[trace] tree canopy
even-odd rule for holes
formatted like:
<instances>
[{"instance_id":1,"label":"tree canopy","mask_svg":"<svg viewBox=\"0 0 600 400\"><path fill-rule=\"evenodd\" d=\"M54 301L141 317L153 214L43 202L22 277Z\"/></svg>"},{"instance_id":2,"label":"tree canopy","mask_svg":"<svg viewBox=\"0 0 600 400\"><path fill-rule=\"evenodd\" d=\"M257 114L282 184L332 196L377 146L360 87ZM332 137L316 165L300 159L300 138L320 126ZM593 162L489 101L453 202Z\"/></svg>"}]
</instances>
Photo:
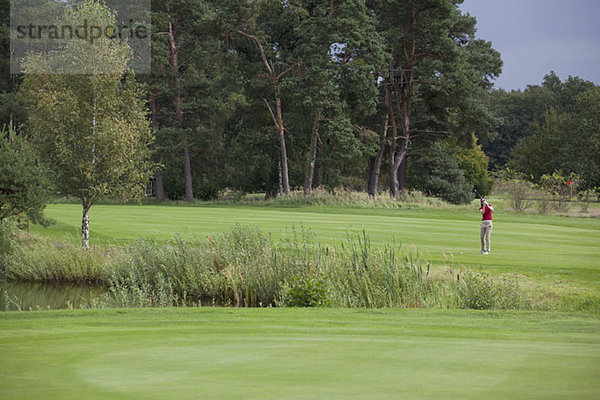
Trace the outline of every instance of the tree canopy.
<instances>
[{"instance_id":1,"label":"tree canopy","mask_svg":"<svg viewBox=\"0 0 600 400\"><path fill-rule=\"evenodd\" d=\"M44 223L48 222L43 216L43 211L50 197L50 191L47 171L37 162L35 155L26 139L21 135L17 134L10 129L3 129L0 133L0 221L6 218L20 214L25 214L34 221Z\"/></svg>"},{"instance_id":2,"label":"tree canopy","mask_svg":"<svg viewBox=\"0 0 600 400\"><path fill-rule=\"evenodd\" d=\"M150 172L156 200L210 198L223 189L277 196L297 189L309 194L313 188L343 186L367 191L373 198L384 191L395 197L405 189L416 189L457 202L468 202L472 186L484 194L492 188L488 170L510 166L536 179L554 169L577 173L588 188L598 186L597 135L597 86L574 76L562 81L551 71L541 84L510 92L493 89L493 80L501 73L502 59L490 42L477 36L476 19L460 10L460 0L239 0L226 2L210 0L152 0L152 70L148 75L131 74L132 58L126 42L98 41L93 51L72 42L60 57L31 56L24 79L17 75L0 82L0 118L21 128L53 169L59 192L79 197L85 208L101 197L141 195ZM115 23L110 2L70 1L65 18L74 23L83 17L104 24ZM0 20L6 30L0 31L1 68L7 67L6 20ZM85 74L47 74L49 67L77 67ZM116 68L116 73L100 73L108 65Z\"/></svg>"}]
</instances>

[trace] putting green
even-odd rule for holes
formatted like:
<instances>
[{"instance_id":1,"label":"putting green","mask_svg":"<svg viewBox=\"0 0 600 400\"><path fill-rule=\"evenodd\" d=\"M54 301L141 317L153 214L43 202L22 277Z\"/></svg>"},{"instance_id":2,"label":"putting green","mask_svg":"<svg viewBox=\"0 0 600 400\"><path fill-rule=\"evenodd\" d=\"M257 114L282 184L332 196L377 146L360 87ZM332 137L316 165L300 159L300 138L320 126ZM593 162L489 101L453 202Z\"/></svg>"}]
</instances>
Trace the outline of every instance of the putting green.
<instances>
[{"instance_id":1,"label":"putting green","mask_svg":"<svg viewBox=\"0 0 600 400\"><path fill-rule=\"evenodd\" d=\"M600 320L591 316L550 313L516 313L416 310L230 309L184 309L105 310L15 313L0 313L0 398L7 399L280 399L442 399L598 399L600 395Z\"/></svg>"},{"instance_id":2,"label":"putting green","mask_svg":"<svg viewBox=\"0 0 600 400\"><path fill-rule=\"evenodd\" d=\"M415 246L429 254L434 263L451 263L499 273L509 272L518 273L552 282L565 279L588 286L600 287L600 219L581 219L496 213L492 242L492 255L486 256L479 255L479 215L477 210L398 209L388 210L314 207L292 208L271 208L252 206L217 206L197 207L150 205L98 205L91 208L91 244L122 243L136 239L151 237L164 241L178 234L185 238L197 237L205 241L205 236L227 231L235 224L255 224L276 238L283 237L292 225L302 225L314 232L321 243L333 245L343 243L348 235L361 234L364 228L373 246L381 246L384 242ZM81 215L80 206L75 204L48 205L47 214L59 222L50 228L33 227L33 232L64 240L78 241Z\"/></svg>"}]
</instances>

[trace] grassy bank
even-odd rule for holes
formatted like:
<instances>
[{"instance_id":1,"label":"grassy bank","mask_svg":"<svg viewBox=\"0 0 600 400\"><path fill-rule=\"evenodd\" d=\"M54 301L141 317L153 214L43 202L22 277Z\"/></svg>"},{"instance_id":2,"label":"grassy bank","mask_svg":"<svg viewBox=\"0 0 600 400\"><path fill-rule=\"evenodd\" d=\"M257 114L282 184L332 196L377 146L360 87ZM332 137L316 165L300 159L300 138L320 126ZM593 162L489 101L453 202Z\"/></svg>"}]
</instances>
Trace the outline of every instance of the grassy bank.
<instances>
[{"instance_id":1,"label":"grassy bank","mask_svg":"<svg viewBox=\"0 0 600 400\"><path fill-rule=\"evenodd\" d=\"M88 307L158 307L184 305L222 305L251 307L270 306L321 306L378 308L384 307L471 308L521 308L526 306L516 279L493 279L479 273L458 271L449 268L432 270L429 261L418 251L397 246L373 249L366 235L350 238L339 248L322 246L314 235L305 230L292 230L285 240L275 241L255 227L237 227L229 233L198 242L175 239L162 244L152 241L139 241L123 247L95 248L87 252L74 245L56 244L43 240L24 240L6 260L4 275L9 280L63 284L92 284L105 286L109 292Z\"/></svg>"},{"instance_id":2,"label":"grassy bank","mask_svg":"<svg viewBox=\"0 0 600 400\"><path fill-rule=\"evenodd\" d=\"M400 311L269 309L204 309L182 309L0 313L0 397L14 400L35 398L80 399L84 392L87 399L194 399L198 398L223 399L241 398L250 399L398 399L482 398L489 399L597 399L600 395L600 321L596 318L572 314L413 310Z\"/></svg>"},{"instance_id":3,"label":"grassy bank","mask_svg":"<svg viewBox=\"0 0 600 400\"><path fill-rule=\"evenodd\" d=\"M306 306L384 308L421 308L528 309L600 312L600 296L592 289L581 290L550 286L513 274L492 275L454 264L432 265L428 253L410 246L394 245L373 246L365 232L349 236L337 246L324 245L310 230L290 228L285 237L277 240L263 233L255 226L238 226L228 233L206 238L184 240L179 238L164 242L149 240L133 242L125 246L104 246L85 251L78 244L59 243L46 239L22 239L12 254L5 259L4 277L9 280L58 284L91 284L106 287L107 293L82 305L86 307L148 307L218 305L254 307L277 306ZM0 309L21 309L18 300L0 292Z\"/></svg>"}]
</instances>

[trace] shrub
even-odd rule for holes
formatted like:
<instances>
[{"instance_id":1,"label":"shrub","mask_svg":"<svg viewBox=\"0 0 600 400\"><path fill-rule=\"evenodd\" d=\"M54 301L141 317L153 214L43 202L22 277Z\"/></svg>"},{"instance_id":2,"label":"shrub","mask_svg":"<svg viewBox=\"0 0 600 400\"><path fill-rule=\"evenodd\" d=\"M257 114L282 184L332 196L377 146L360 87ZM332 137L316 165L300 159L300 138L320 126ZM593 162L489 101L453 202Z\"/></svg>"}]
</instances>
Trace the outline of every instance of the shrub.
<instances>
[{"instance_id":1,"label":"shrub","mask_svg":"<svg viewBox=\"0 0 600 400\"><path fill-rule=\"evenodd\" d=\"M495 304L495 289L491 280L487 274L481 273L475 273L468 271L461 276L461 283L458 287L458 292L460 299L460 304L462 308L485 310L492 308Z\"/></svg>"},{"instance_id":2,"label":"shrub","mask_svg":"<svg viewBox=\"0 0 600 400\"><path fill-rule=\"evenodd\" d=\"M15 221L11 217L11 219L0 220L0 271L4 271L5 266L7 257L12 251L14 249L17 232Z\"/></svg>"},{"instance_id":3,"label":"shrub","mask_svg":"<svg viewBox=\"0 0 600 400\"><path fill-rule=\"evenodd\" d=\"M0 224L4 219L21 214L27 214L30 219L40 223L47 224L51 223L42 214L49 197L48 171L41 167L35 154L25 137L9 128L8 133L4 127L0 131Z\"/></svg>"},{"instance_id":4,"label":"shrub","mask_svg":"<svg viewBox=\"0 0 600 400\"><path fill-rule=\"evenodd\" d=\"M589 209L590 197L590 190L588 189L584 192L579 193L578 197L580 205L580 212L583 213L588 213Z\"/></svg>"},{"instance_id":5,"label":"shrub","mask_svg":"<svg viewBox=\"0 0 600 400\"><path fill-rule=\"evenodd\" d=\"M293 278L291 282L284 284L282 292L282 297L283 305L287 307L325 307L330 304L327 286L325 279L323 277L315 276L305 276Z\"/></svg>"},{"instance_id":6,"label":"shrub","mask_svg":"<svg viewBox=\"0 0 600 400\"><path fill-rule=\"evenodd\" d=\"M459 304L461 308L484 310L491 309L515 309L524 308L525 304L516 278L510 275L495 279L491 278L488 274L470 271L467 271L461 275L458 290Z\"/></svg>"},{"instance_id":7,"label":"shrub","mask_svg":"<svg viewBox=\"0 0 600 400\"><path fill-rule=\"evenodd\" d=\"M361 192L366 191L366 181L364 177L360 176L350 176L346 177L341 177L341 183L342 187L354 191Z\"/></svg>"},{"instance_id":8,"label":"shrub","mask_svg":"<svg viewBox=\"0 0 600 400\"><path fill-rule=\"evenodd\" d=\"M533 192L534 185L530 182L526 180L524 175L510 171L506 171L502 185L503 189L507 192L509 199L509 203L512 209L516 211L522 211L528 207L529 203L530 197Z\"/></svg>"},{"instance_id":9,"label":"shrub","mask_svg":"<svg viewBox=\"0 0 600 400\"><path fill-rule=\"evenodd\" d=\"M561 171L555 171L551 174L546 174L541 177L540 182L540 186L551 196L553 209L558 212L567 212L569 207L569 203L572 197L578 192L576 191L580 178L574 174L566 175Z\"/></svg>"},{"instance_id":10,"label":"shrub","mask_svg":"<svg viewBox=\"0 0 600 400\"><path fill-rule=\"evenodd\" d=\"M461 148L456 145L455 153L459 166L463 171L468 182L472 183L478 192L485 196L491 192L494 182L488 173L489 157L482 151L482 146L477 144L477 138L473 133L468 148Z\"/></svg>"},{"instance_id":11,"label":"shrub","mask_svg":"<svg viewBox=\"0 0 600 400\"><path fill-rule=\"evenodd\" d=\"M435 197L429 197L419 191L414 190L410 191L406 190L399 194L396 200L400 203L399 206L402 207L402 203L410 205L415 204L413 205L431 206L437 208L447 208L449 204L440 199Z\"/></svg>"},{"instance_id":12,"label":"shrub","mask_svg":"<svg viewBox=\"0 0 600 400\"><path fill-rule=\"evenodd\" d=\"M548 213L551 209L551 203L552 199L550 194L541 188L540 190L537 190L536 195L538 201L537 202L536 206L538 213L543 214L544 214Z\"/></svg>"},{"instance_id":13,"label":"shrub","mask_svg":"<svg viewBox=\"0 0 600 400\"><path fill-rule=\"evenodd\" d=\"M495 308L500 309L529 309L530 307L529 301L525 299L523 292L516 277L511 274L503 274L495 281L496 285L496 301Z\"/></svg>"},{"instance_id":14,"label":"shrub","mask_svg":"<svg viewBox=\"0 0 600 400\"><path fill-rule=\"evenodd\" d=\"M473 198L473 185L466 180L463 170L459 166L457 159L452 150L439 143L434 143L430 148L421 150L414 153L409 164L409 169L407 177L408 185L412 188L437 196L448 202L456 204L468 204Z\"/></svg>"},{"instance_id":15,"label":"shrub","mask_svg":"<svg viewBox=\"0 0 600 400\"><path fill-rule=\"evenodd\" d=\"M194 186L194 194L197 199L205 201L215 200L219 197L220 189L218 184L214 182L208 181L204 181Z\"/></svg>"}]
</instances>

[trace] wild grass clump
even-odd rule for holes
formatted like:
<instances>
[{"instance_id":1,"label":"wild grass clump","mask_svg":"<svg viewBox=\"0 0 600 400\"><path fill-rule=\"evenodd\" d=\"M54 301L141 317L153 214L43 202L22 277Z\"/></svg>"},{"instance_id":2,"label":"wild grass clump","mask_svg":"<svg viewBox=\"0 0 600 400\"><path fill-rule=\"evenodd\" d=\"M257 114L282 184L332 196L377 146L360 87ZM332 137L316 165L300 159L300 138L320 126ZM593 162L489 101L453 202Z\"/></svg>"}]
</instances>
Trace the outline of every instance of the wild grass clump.
<instances>
[{"instance_id":1,"label":"wild grass clump","mask_svg":"<svg viewBox=\"0 0 600 400\"><path fill-rule=\"evenodd\" d=\"M114 272L106 278L110 296L104 298L105 303L123 306L134 304L140 306L209 305L243 306L247 307L274 306L280 301L282 285L292 277L310 273L313 260L307 255L311 250L293 240L276 245L269 237L264 235L255 227L246 228L235 227L232 231L213 239L209 237L189 242L176 238L162 245L152 241L141 241L126 247L120 257L114 260L110 268Z\"/></svg>"},{"instance_id":2,"label":"wild grass clump","mask_svg":"<svg viewBox=\"0 0 600 400\"><path fill-rule=\"evenodd\" d=\"M57 243L47 239L31 238L22 238L6 258L4 269L4 277L9 280L33 282L65 283L74 284L101 284L106 282L106 277L110 270L113 257L116 249L109 249L94 247L87 251L72 243Z\"/></svg>"},{"instance_id":3,"label":"wild grass clump","mask_svg":"<svg viewBox=\"0 0 600 400\"><path fill-rule=\"evenodd\" d=\"M6 259L15 247L17 235L16 223L10 218L5 219L0 221L0 269L4 268Z\"/></svg>"},{"instance_id":4,"label":"wild grass clump","mask_svg":"<svg viewBox=\"0 0 600 400\"><path fill-rule=\"evenodd\" d=\"M305 195L301 192L292 192L290 195L278 197L263 201L264 204L287 207L307 206L336 207L375 208L390 209L395 208L418 207L425 207L448 208L453 207L441 199L426 196L422 193L418 191L405 191L398 198L393 199L386 193L381 194L374 199L369 197L368 193L346 190L343 188L338 188L333 190L315 189L308 195Z\"/></svg>"},{"instance_id":5,"label":"wild grass clump","mask_svg":"<svg viewBox=\"0 0 600 400\"><path fill-rule=\"evenodd\" d=\"M96 248L86 251L74 245L57 244L46 240L28 240L20 243L8 262L5 277L12 280L63 283L94 283L103 285L107 291L92 303L91 307L152 307L218 305L242 307L294 306L383 308L451 308L506 309L523 308L522 293L515 279L495 279L483 274L469 272L462 274L459 281L454 270L432 267L425 254L413 248L387 245L382 249L373 249L366 234L351 236L338 248L323 247L309 230L290 228L286 239L277 242L256 227L237 226L227 233L213 238L208 237L187 241L177 238L161 244L153 240L142 240L120 248Z\"/></svg>"},{"instance_id":6,"label":"wild grass clump","mask_svg":"<svg viewBox=\"0 0 600 400\"><path fill-rule=\"evenodd\" d=\"M485 310L492 309L529 309L528 303L524 298L523 293L519 286L518 280L514 276L506 275L494 279L485 273L481 272L467 271L460 276L460 282L457 286L458 292L458 301L461 308Z\"/></svg>"},{"instance_id":7,"label":"wild grass clump","mask_svg":"<svg viewBox=\"0 0 600 400\"><path fill-rule=\"evenodd\" d=\"M397 248L388 245L382 250L372 250L368 236L364 235L349 238L338 254L334 254L332 262L326 263L324 273L327 277L334 305L341 307L363 307L370 308L393 307L409 307L413 308L430 307L450 307L451 303L445 295L445 288L452 285L451 279L442 282L430 276L431 264L416 250L406 249L401 246Z\"/></svg>"},{"instance_id":8,"label":"wild grass clump","mask_svg":"<svg viewBox=\"0 0 600 400\"><path fill-rule=\"evenodd\" d=\"M18 299L14 298L10 296L7 290L0 288L0 311L22 311L22 308L19 303Z\"/></svg>"},{"instance_id":9,"label":"wild grass clump","mask_svg":"<svg viewBox=\"0 0 600 400\"><path fill-rule=\"evenodd\" d=\"M309 206L313 207L368 208L384 209L405 208L440 208L444 209L460 207L448 203L439 198L428 196L419 191L414 190L402 192L396 199L392 199L388 193L380 193L374 200L365 192L350 190L343 187L333 189L315 188L310 194L306 195L301 191L293 191L288 195L283 195L272 198L265 199L263 194L244 194L240 192L235 192L210 201L195 200L191 202L177 201L169 201L161 204L186 206L195 205L201 206L212 205L244 205L278 207L300 207ZM146 203L154 203L154 200L145 200Z\"/></svg>"}]
</instances>

